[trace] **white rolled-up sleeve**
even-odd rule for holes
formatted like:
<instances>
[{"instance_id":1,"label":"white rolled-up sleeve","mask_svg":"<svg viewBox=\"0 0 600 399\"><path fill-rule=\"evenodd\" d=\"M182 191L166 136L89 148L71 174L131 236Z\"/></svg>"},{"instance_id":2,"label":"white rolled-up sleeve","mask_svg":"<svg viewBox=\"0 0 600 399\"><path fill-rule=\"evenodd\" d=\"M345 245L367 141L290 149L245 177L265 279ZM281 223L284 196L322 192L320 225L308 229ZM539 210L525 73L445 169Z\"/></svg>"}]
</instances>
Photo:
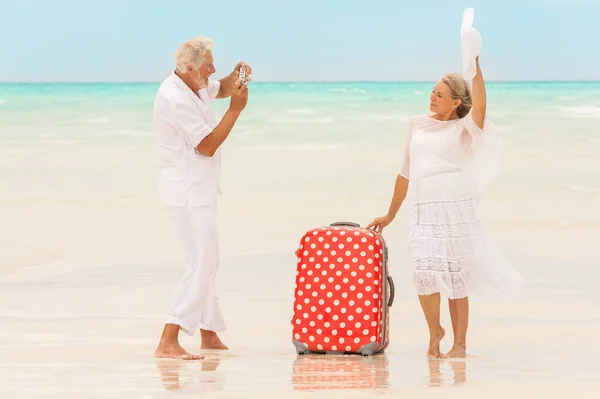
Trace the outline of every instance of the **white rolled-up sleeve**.
<instances>
[{"instance_id":1,"label":"white rolled-up sleeve","mask_svg":"<svg viewBox=\"0 0 600 399\"><path fill-rule=\"evenodd\" d=\"M219 92L221 86L221 82L217 80L218 81L213 80L209 80L207 89L208 95L211 101L214 100L217 96Z\"/></svg>"}]
</instances>

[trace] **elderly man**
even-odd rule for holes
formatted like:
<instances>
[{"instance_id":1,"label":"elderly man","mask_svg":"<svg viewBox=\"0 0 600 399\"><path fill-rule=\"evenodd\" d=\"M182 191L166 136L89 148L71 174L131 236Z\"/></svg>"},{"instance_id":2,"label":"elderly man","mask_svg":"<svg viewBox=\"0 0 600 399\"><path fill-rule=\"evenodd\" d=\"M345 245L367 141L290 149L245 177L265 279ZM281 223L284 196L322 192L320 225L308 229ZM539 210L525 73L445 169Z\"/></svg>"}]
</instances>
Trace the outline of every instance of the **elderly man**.
<instances>
[{"instance_id":1,"label":"elderly man","mask_svg":"<svg viewBox=\"0 0 600 399\"><path fill-rule=\"evenodd\" d=\"M162 164L159 188L161 200L169 211L186 255L187 269L176 290L173 302L155 356L160 358L201 359L200 355L192 355L181 346L178 341L179 329L191 336L199 328L201 336L201 349L227 349L217 334L226 328L216 290L215 279L219 263L219 248L217 230L217 200L219 193L221 143L225 141L247 103L248 95L247 84L240 84L239 67L245 68L247 75L251 75L252 69L243 62L238 63L232 73L219 81L209 79L215 71L212 52L215 43L207 37L197 37L183 43L175 54L176 70L160 84L155 100L153 116ZM215 118L211 106L212 99L231 97L229 107L218 124Z\"/></svg>"}]
</instances>

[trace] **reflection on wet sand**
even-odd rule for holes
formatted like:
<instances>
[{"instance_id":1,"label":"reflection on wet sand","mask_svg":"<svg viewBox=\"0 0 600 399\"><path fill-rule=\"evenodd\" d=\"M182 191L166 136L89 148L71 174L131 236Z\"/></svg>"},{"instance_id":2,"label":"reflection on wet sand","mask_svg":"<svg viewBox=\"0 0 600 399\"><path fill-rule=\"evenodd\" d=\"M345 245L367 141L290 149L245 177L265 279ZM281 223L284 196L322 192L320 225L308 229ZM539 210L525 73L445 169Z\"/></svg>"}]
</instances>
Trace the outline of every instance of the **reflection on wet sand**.
<instances>
[{"instance_id":1,"label":"reflection on wet sand","mask_svg":"<svg viewBox=\"0 0 600 399\"><path fill-rule=\"evenodd\" d=\"M342 355L335 355L327 356L316 354L299 355L293 364L292 384L295 390L351 389L387 390L389 386L389 362L385 353L372 356Z\"/></svg>"},{"instance_id":2,"label":"reflection on wet sand","mask_svg":"<svg viewBox=\"0 0 600 399\"><path fill-rule=\"evenodd\" d=\"M166 392L189 393L198 393L222 390L226 379L224 374L216 371L222 359L218 355L214 356L206 355L205 359L198 361L192 361L165 359L156 359L156 364L160 374L162 384Z\"/></svg>"},{"instance_id":3,"label":"reflection on wet sand","mask_svg":"<svg viewBox=\"0 0 600 399\"><path fill-rule=\"evenodd\" d=\"M449 382L442 372L441 367L449 365L452 370L452 378L454 386L466 383L467 379L467 363L465 359L428 359L429 375L428 386L433 387L442 386Z\"/></svg>"},{"instance_id":4,"label":"reflection on wet sand","mask_svg":"<svg viewBox=\"0 0 600 399\"><path fill-rule=\"evenodd\" d=\"M297 357L293 364L292 381L293 388L300 391L323 390L356 389L386 391L390 390L390 379L389 360L386 354L382 354L368 357L349 355L330 355L308 354ZM460 385L467 382L467 359L426 359L428 370L425 385L431 387L437 387L451 385ZM397 370L397 374L403 374L402 370ZM415 365L422 364L420 359Z\"/></svg>"}]
</instances>

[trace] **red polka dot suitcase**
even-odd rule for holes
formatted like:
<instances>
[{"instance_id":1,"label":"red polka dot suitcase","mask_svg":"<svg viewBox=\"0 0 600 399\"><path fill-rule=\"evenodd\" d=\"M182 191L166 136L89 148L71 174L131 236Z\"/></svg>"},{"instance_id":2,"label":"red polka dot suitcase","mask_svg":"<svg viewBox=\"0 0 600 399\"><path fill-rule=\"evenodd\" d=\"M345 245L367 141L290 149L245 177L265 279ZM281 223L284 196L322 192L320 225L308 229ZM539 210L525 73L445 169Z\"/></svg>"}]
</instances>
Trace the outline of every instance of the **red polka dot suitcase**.
<instances>
[{"instance_id":1,"label":"red polka dot suitcase","mask_svg":"<svg viewBox=\"0 0 600 399\"><path fill-rule=\"evenodd\" d=\"M335 354L359 354L367 356L383 352L389 343L389 311L394 299L394 283L388 272L388 249L382 236L374 230L362 228L357 224L349 222L338 222L325 227L311 229L305 233L296 252L297 258L297 268L293 320L293 343L298 354L316 353Z\"/></svg>"}]
</instances>

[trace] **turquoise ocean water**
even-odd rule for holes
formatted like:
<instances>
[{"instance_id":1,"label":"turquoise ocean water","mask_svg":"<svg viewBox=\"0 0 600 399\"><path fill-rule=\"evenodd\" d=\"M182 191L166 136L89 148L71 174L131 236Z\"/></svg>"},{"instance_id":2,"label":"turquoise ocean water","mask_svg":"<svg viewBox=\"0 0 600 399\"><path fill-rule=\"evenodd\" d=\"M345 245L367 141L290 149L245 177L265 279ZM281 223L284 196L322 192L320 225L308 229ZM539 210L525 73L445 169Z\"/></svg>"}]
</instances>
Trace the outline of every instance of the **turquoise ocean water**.
<instances>
[{"instance_id":1,"label":"turquoise ocean water","mask_svg":"<svg viewBox=\"0 0 600 399\"><path fill-rule=\"evenodd\" d=\"M159 167L151 118L153 99L159 83L116 84L1 84L0 90L0 201L155 201L156 181ZM334 184L337 189L356 193L362 182L380 178L383 183L400 163L407 122L410 115L428 112L428 95L434 83L251 83L249 104L227 142L226 178L233 184L250 184L236 164L262 164L254 179L263 191L277 191L287 184L289 193L296 192L299 182L306 183L306 171L309 161L318 170L322 181ZM504 204L525 203L532 208L525 216L526 220L556 223L596 223L600 218L597 202L600 191L598 156L600 152L600 83L521 82L511 83L487 83L489 117L502 131L504 169L495 190L497 200ZM558 205L547 211L540 210L536 203L548 197L555 198ZM230 100L218 100L213 104L218 117L224 112ZM343 173L330 163L335 161L351 169ZM288 167L286 183L280 177L280 166ZM511 215L502 208L496 212L500 219ZM277 173L267 172L275 166Z\"/></svg>"}]
</instances>

